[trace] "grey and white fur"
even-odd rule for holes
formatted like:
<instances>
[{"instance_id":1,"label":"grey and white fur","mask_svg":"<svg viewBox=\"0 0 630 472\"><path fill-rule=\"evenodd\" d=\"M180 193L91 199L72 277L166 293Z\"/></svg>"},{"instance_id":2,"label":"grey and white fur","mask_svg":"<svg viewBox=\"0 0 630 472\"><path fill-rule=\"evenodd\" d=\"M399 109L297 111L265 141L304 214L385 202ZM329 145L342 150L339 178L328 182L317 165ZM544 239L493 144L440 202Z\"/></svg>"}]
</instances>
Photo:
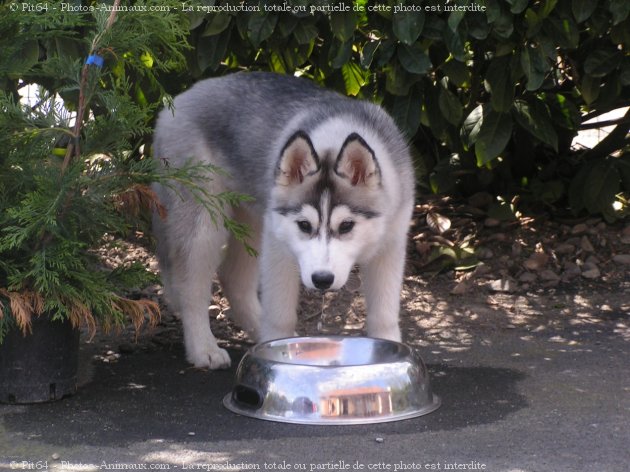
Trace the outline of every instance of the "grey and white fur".
<instances>
[{"instance_id":1,"label":"grey and white fur","mask_svg":"<svg viewBox=\"0 0 630 472\"><path fill-rule=\"evenodd\" d=\"M223 290L230 303L230 316L258 342L295 335L300 280L309 289L332 290L342 288L355 264L360 267L367 307L367 335L400 341L398 318L408 229L414 202L414 173L406 141L388 114L374 104L348 98L314 85L308 80L268 73L241 73L201 81L174 99L174 108L162 111L155 129L154 157L176 168L191 159L220 166L229 176L214 175L206 184L211 192L233 191L250 195L255 201L228 210L231 217L250 226L252 233L250 243L260 254L252 258L221 224L215 225L205 210L183 193L155 185L158 197L167 210L167 218L154 217L154 230L158 243L158 255L166 298L182 319L187 359L197 367L224 368L231 364L227 352L219 347L210 327L208 314L213 276L218 273Z\"/></svg>"}]
</instances>

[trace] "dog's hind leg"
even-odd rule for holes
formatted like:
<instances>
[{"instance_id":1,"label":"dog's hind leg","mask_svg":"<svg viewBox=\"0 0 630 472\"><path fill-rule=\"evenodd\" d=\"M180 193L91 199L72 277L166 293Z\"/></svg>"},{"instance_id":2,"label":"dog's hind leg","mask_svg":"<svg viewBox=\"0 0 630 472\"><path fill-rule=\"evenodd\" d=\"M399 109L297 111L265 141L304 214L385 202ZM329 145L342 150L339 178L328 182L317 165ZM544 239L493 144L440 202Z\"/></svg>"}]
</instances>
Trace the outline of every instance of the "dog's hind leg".
<instances>
[{"instance_id":1,"label":"dog's hind leg","mask_svg":"<svg viewBox=\"0 0 630 472\"><path fill-rule=\"evenodd\" d=\"M185 347L188 360L197 367L215 369L230 367L230 358L227 352L219 347L210 327L208 309L212 295L212 280L221 261L221 249L226 243L228 238L227 231L222 227L215 226L206 211L200 211L194 217L193 227L185 229L186 235L182 234L174 241L171 237L170 246L170 269L168 279L172 285L167 289L174 308L180 313L183 326Z\"/></svg>"},{"instance_id":2,"label":"dog's hind leg","mask_svg":"<svg viewBox=\"0 0 630 472\"><path fill-rule=\"evenodd\" d=\"M228 316L247 332L250 337L255 340L258 336L260 316L262 311L258 296L259 274L258 260L256 255L251 255L247 253L244 243L237 241L231 234L223 263L219 270L219 277L224 292L230 304ZM234 218L241 223L247 224L250 230L250 237L247 242L255 250L259 253L260 228L261 224L258 218L254 218L247 210L237 207L234 211Z\"/></svg>"}]
</instances>

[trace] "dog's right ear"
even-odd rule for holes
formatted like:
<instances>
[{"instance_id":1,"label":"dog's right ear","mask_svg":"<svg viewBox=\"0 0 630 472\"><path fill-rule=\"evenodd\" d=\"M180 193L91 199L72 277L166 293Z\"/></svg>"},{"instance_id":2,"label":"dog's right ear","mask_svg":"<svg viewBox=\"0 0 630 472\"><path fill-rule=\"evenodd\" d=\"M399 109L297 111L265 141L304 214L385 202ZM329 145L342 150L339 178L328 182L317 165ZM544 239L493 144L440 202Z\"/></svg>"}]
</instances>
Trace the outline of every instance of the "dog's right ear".
<instances>
[{"instance_id":1,"label":"dog's right ear","mask_svg":"<svg viewBox=\"0 0 630 472\"><path fill-rule=\"evenodd\" d=\"M298 131L288 140L282 151L276 170L276 182L278 185L287 186L297 185L303 182L305 177L316 173L320 167L319 159L307 134L302 131Z\"/></svg>"}]
</instances>

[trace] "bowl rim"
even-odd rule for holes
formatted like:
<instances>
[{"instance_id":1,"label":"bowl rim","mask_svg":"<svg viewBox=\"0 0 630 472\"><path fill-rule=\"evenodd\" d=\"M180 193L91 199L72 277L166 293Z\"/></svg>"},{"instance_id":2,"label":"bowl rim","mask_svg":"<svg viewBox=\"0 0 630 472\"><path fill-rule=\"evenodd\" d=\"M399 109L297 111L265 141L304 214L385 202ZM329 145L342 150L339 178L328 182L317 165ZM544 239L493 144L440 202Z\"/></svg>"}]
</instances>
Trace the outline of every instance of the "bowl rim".
<instances>
[{"instance_id":1,"label":"bowl rim","mask_svg":"<svg viewBox=\"0 0 630 472\"><path fill-rule=\"evenodd\" d=\"M256 355L256 352L262 350L268 345L279 342L291 340L297 341L302 340L330 339L331 340L356 340L358 339L372 341L377 341L394 345L398 347L400 356L400 362L402 362L406 356L411 355L420 360L424 365L424 361L416 354L415 349L408 345L401 342L387 339L367 336L321 335L312 335L310 336L292 336L279 338L258 343L248 349L243 358L252 357L271 363L282 365L287 365L299 367L309 367L325 369L360 367L386 364L390 364L394 361L386 360L366 363L354 364L322 365L309 363L289 362L278 359L272 359L265 357Z\"/></svg>"}]
</instances>

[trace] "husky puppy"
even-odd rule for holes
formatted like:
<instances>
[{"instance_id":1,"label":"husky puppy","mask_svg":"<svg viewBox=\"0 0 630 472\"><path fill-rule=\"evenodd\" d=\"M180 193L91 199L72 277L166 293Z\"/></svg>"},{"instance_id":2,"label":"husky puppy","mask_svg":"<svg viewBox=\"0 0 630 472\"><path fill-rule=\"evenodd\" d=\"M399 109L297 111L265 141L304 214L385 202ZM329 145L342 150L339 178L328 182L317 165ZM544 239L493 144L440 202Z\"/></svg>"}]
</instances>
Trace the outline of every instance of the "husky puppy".
<instances>
[{"instance_id":1,"label":"husky puppy","mask_svg":"<svg viewBox=\"0 0 630 472\"><path fill-rule=\"evenodd\" d=\"M259 342L294 335L300 282L312 290L337 290L345 284L353 266L360 265L367 308L367 335L400 341L398 318L408 229L414 203L414 175L407 142L390 117L377 105L351 99L321 88L304 79L268 73L241 73L202 81L174 99L174 108L162 111L155 129L154 157L174 168L192 160L214 164L226 171L226 175L211 175L205 184L212 193L232 191L251 195L255 201L228 210L231 217L250 226L252 233L250 243L260 255L251 257L221 224L215 225L206 211L183 191L177 192L158 185L154 188L167 210L167 218L154 217L154 230L158 243L158 256L167 300L182 319L187 359L196 366L213 369L229 367L231 361L226 351L219 348L209 326L208 309L213 278L216 272L231 307L231 317Z\"/></svg>"}]
</instances>

